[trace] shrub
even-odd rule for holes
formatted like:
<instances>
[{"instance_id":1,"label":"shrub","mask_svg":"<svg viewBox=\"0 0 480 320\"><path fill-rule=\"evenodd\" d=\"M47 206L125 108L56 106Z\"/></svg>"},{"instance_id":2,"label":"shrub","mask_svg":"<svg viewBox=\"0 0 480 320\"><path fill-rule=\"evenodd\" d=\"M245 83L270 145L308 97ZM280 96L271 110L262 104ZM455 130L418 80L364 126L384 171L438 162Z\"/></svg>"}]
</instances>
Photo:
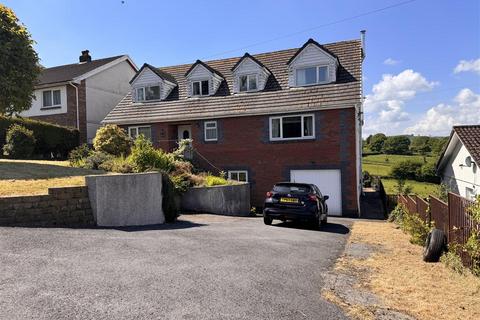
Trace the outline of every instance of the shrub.
<instances>
[{"instance_id":1,"label":"shrub","mask_svg":"<svg viewBox=\"0 0 480 320\"><path fill-rule=\"evenodd\" d=\"M416 213L412 213L406 212L403 217L401 224L400 224L402 229L411 236L410 241L411 243L423 246L424 245L429 232L430 232L431 228L426 222L422 220L420 216Z\"/></svg>"},{"instance_id":2,"label":"shrub","mask_svg":"<svg viewBox=\"0 0 480 320\"><path fill-rule=\"evenodd\" d=\"M76 167L81 167L82 165L80 164L84 163L84 161L89 155L91 151L87 144L83 144L79 146L70 151L69 156L68 158L71 166Z\"/></svg>"},{"instance_id":3,"label":"shrub","mask_svg":"<svg viewBox=\"0 0 480 320\"><path fill-rule=\"evenodd\" d=\"M178 195L172 182L168 174L164 172L162 174L162 196L163 200L162 203L162 207L165 217L166 222L174 222L179 214L179 207L177 204Z\"/></svg>"},{"instance_id":4,"label":"shrub","mask_svg":"<svg viewBox=\"0 0 480 320\"><path fill-rule=\"evenodd\" d=\"M422 166L422 163L410 160L406 160L398 163L393 166L392 167L390 175L394 178L403 180L408 179L415 180L417 177L419 171Z\"/></svg>"},{"instance_id":5,"label":"shrub","mask_svg":"<svg viewBox=\"0 0 480 320\"><path fill-rule=\"evenodd\" d=\"M436 168L434 164L430 163L425 163L420 169L418 172L419 180L434 183L439 183L441 179L437 176L436 172Z\"/></svg>"},{"instance_id":6,"label":"shrub","mask_svg":"<svg viewBox=\"0 0 480 320\"><path fill-rule=\"evenodd\" d=\"M403 204L400 203L393 209L388 218L388 221L397 223L398 224L402 223L403 217L407 212L407 210L406 208Z\"/></svg>"},{"instance_id":7,"label":"shrub","mask_svg":"<svg viewBox=\"0 0 480 320\"><path fill-rule=\"evenodd\" d=\"M206 186L226 185L229 184L229 181L221 177L211 175L207 175L205 179Z\"/></svg>"},{"instance_id":8,"label":"shrub","mask_svg":"<svg viewBox=\"0 0 480 320\"><path fill-rule=\"evenodd\" d=\"M90 169L99 170L101 165L107 161L113 159L113 156L109 154L102 152L96 151L92 151L94 152L90 152L89 156L82 161L81 166L82 167L88 169Z\"/></svg>"},{"instance_id":9,"label":"shrub","mask_svg":"<svg viewBox=\"0 0 480 320\"><path fill-rule=\"evenodd\" d=\"M127 158L123 157L119 157L115 158L109 159L99 165L99 169L110 172L123 173L130 173L134 172L134 167Z\"/></svg>"},{"instance_id":10,"label":"shrub","mask_svg":"<svg viewBox=\"0 0 480 320\"><path fill-rule=\"evenodd\" d=\"M182 193L186 192L188 188L192 186L192 181L190 180L190 176L185 174L180 174L182 175L171 175L170 178L176 192L181 194Z\"/></svg>"},{"instance_id":11,"label":"shrub","mask_svg":"<svg viewBox=\"0 0 480 320\"><path fill-rule=\"evenodd\" d=\"M4 154L12 158L19 159L27 159L31 157L33 153L36 140L33 131L29 130L23 126L17 124L13 124L8 130L6 136L6 142L3 148Z\"/></svg>"},{"instance_id":12,"label":"shrub","mask_svg":"<svg viewBox=\"0 0 480 320\"><path fill-rule=\"evenodd\" d=\"M129 158L134 167L136 172L143 172L154 169L158 169L163 171L169 174L174 168L174 158L172 154L166 153L159 149L155 149L150 141L141 134L135 141L132 149Z\"/></svg>"},{"instance_id":13,"label":"shrub","mask_svg":"<svg viewBox=\"0 0 480 320\"><path fill-rule=\"evenodd\" d=\"M131 140L124 130L116 125L106 125L97 130L96 136L93 141L94 149L97 151L99 151L117 156L126 155L130 152Z\"/></svg>"},{"instance_id":14,"label":"shrub","mask_svg":"<svg viewBox=\"0 0 480 320\"><path fill-rule=\"evenodd\" d=\"M461 258L457 253L457 246L455 246L450 245L449 250L440 257L440 261L446 265L449 268L457 273L462 275L466 273L466 269L463 265Z\"/></svg>"},{"instance_id":15,"label":"shrub","mask_svg":"<svg viewBox=\"0 0 480 320\"><path fill-rule=\"evenodd\" d=\"M53 155L54 157L61 158L66 158L71 150L79 145L79 132L76 128L65 127L40 121L30 119L15 117L8 117L0 115L0 146L4 146L6 139L6 132L11 125L16 124L23 126L28 129L33 131L34 136L36 140L34 154L49 158Z\"/></svg>"}]
</instances>

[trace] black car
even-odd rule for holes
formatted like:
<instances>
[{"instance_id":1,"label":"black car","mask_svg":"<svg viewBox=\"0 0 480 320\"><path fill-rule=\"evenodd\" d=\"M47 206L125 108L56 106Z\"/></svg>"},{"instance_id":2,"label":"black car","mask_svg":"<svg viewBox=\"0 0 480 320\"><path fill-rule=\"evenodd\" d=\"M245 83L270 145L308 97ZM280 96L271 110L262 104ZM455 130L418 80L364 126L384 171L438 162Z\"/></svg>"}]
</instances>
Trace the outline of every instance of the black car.
<instances>
[{"instance_id":1,"label":"black car","mask_svg":"<svg viewBox=\"0 0 480 320\"><path fill-rule=\"evenodd\" d=\"M326 225L327 222L328 208L326 201L329 197L328 195L323 195L315 184L296 183L284 182L275 184L272 191L267 192L263 211L264 223L270 225L273 219L278 219L283 221L290 220L306 221L314 224L315 227Z\"/></svg>"}]
</instances>

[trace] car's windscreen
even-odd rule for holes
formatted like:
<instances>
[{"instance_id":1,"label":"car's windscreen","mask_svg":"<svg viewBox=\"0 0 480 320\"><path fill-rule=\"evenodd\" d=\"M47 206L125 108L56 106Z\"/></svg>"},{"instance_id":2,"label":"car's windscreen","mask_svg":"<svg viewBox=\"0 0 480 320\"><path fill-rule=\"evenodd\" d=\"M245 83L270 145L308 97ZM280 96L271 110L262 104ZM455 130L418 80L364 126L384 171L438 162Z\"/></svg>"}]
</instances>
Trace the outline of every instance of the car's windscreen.
<instances>
[{"instance_id":1,"label":"car's windscreen","mask_svg":"<svg viewBox=\"0 0 480 320\"><path fill-rule=\"evenodd\" d=\"M299 194L310 193L311 189L309 186L303 185L275 185L273 191L275 192L282 193Z\"/></svg>"}]
</instances>

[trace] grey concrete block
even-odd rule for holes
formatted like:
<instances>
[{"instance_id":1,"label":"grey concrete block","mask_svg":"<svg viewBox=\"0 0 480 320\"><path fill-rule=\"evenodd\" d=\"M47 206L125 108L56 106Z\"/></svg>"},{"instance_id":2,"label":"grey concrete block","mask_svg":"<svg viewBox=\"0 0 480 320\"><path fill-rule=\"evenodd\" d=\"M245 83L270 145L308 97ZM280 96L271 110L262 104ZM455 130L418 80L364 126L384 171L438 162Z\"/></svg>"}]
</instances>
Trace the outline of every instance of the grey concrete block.
<instances>
[{"instance_id":1,"label":"grey concrete block","mask_svg":"<svg viewBox=\"0 0 480 320\"><path fill-rule=\"evenodd\" d=\"M222 186L204 187L195 187L188 189L186 193L182 196L181 203L181 209L184 211L210 213L233 216L249 216L251 207L250 200L250 187L248 183L243 184Z\"/></svg>"},{"instance_id":2,"label":"grey concrete block","mask_svg":"<svg viewBox=\"0 0 480 320\"><path fill-rule=\"evenodd\" d=\"M162 208L162 178L160 173L141 173L139 174L129 174L109 175L87 176L86 181L90 201L96 223L99 226L136 226L143 225L160 224L166 222Z\"/></svg>"}]
</instances>

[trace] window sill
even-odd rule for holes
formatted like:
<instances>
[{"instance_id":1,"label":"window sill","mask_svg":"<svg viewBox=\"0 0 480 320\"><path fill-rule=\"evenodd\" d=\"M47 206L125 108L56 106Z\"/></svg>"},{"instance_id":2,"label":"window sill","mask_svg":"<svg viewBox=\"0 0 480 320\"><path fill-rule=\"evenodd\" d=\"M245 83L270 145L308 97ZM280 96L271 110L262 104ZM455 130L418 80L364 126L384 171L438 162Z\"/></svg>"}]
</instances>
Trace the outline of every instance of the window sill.
<instances>
[{"instance_id":1,"label":"window sill","mask_svg":"<svg viewBox=\"0 0 480 320\"><path fill-rule=\"evenodd\" d=\"M309 137L297 138L270 138L269 141L272 142L287 142L304 141L311 141L317 139L313 136Z\"/></svg>"},{"instance_id":2,"label":"window sill","mask_svg":"<svg viewBox=\"0 0 480 320\"><path fill-rule=\"evenodd\" d=\"M46 110L59 109L63 106L59 105L57 105L55 106L41 107L40 110Z\"/></svg>"}]
</instances>

